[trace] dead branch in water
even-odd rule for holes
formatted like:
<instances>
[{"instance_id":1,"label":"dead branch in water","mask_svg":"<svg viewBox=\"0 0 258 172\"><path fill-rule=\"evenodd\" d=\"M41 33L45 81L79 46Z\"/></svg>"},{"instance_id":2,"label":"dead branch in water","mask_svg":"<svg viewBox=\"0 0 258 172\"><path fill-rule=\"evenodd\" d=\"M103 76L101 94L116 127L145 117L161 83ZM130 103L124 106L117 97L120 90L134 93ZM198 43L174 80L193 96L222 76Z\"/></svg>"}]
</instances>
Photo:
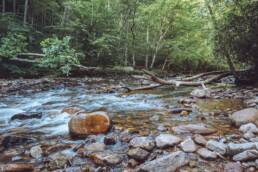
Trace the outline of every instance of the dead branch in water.
<instances>
[{"instance_id":1,"label":"dead branch in water","mask_svg":"<svg viewBox=\"0 0 258 172\"><path fill-rule=\"evenodd\" d=\"M163 86L170 85L174 87L185 86L202 86L202 88L205 84L209 84L217 81L223 78L228 76L233 75L232 72L226 71L216 71L199 74L192 77L190 77L180 80L165 80L156 76L156 75L149 71L145 70L142 71L149 77L137 77L140 79L145 79L150 80L158 84L154 85L146 86L134 88L126 88L128 91L129 92L133 91L148 90L156 88ZM210 75L216 75L212 77L202 81L191 81L205 76L209 76Z\"/></svg>"}]
</instances>

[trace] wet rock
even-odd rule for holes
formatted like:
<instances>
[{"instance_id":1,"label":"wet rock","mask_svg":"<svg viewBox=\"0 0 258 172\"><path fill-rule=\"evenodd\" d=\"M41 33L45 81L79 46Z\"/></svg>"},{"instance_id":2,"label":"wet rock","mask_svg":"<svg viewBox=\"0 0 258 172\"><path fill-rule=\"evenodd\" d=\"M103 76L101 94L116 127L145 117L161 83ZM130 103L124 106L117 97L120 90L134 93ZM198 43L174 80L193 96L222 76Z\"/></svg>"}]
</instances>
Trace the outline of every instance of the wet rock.
<instances>
[{"instance_id":1,"label":"wet rock","mask_svg":"<svg viewBox=\"0 0 258 172\"><path fill-rule=\"evenodd\" d=\"M156 143L157 147L162 148L170 146L173 146L178 144L182 141L181 140L179 137L169 134L161 134L155 138Z\"/></svg>"},{"instance_id":2,"label":"wet rock","mask_svg":"<svg viewBox=\"0 0 258 172\"><path fill-rule=\"evenodd\" d=\"M207 141L202 135L196 134L193 136L193 138L195 142L196 143L200 145L205 146L207 143Z\"/></svg>"},{"instance_id":3,"label":"wet rock","mask_svg":"<svg viewBox=\"0 0 258 172\"><path fill-rule=\"evenodd\" d=\"M42 113L38 112L29 112L25 113L22 113L16 114L13 116L12 116L10 120L12 121L17 120L21 120L36 119L41 119L42 117Z\"/></svg>"},{"instance_id":4,"label":"wet rock","mask_svg":"<svg viewBox=\"0 0 258 172\"><path fill-rule=\"evenodd\" d=\"M211 97L211 93L210 89L206 88L202 88L204 89L196 89L191 92L191 96L198 98L207 98Z\"/></svg>"},{"instance_id":5,"label":"wet rock","mask_svg":"<svg viewBox=\"0 0 258 172\"><path fill-rule=\"evenodd\" d=\"M33 158L38 159L42 157L43 152L41 148L41 146L37 145L39 146L35 146L30 149L30 154Z\"/></svg>"},{"instance_id":6,"label":"wet rock","mask_svg":"<svg viewBox=\"0 0 258 172\"><path fill-rule=\"evenodd\" d=\"M95 152L100 152L105 150L105 144L101 143L93 143L89 145L85 145L84 147L86 151Z\"/></svg>"},{"instance_id":7,"label":"wet rock","mask_svg":"<svg viewBox=\"0 0 258 172\"><path fill-rule=\"evenodd\" d=\"M258 143L249 142L247 143L242 143L238 144L234 143L229 143L228 146L228 154L230 155L234 155L244 151L252 149L256 149L258 145Z\"/></svg>"},{"instance_id":8,"label":"wet rock","mask_svg":"<svg viewBox=\"0 0 258 172\"><path fill-rule=\"evenodd\" d=\"M174 127L173 128L174 131L178 134L190 133L193 134L201 134L205 135L212 134L216 132L216 130L212 129L211 129L207 127L203 124L202 123L200 124L194 124L182 125Z\"/></svg>"},{"instance_id":9,"label":"wet rock","mask_svg":"<svg viewBox=\"0 0 258 172\"><path fill-rule=\"evenodd\" d=\"M224 168L224 172L243 172L243 167L242 169L241 164L237 163L234 163L230 162L226 164Z\"/></svg>"},{"instance_id":10,"label":"wet rock","mask_svg":"<svg viewBox=\"0 0 258 172\"><path fill-rule=\"evenodd\" d=\"M111 125L111 122L106 112L98 111L100 112L86 113L80 113L75 116L73 116L71 120L69 122L69 131L72 136L77 137L84 137L93 134L107 133Z\"/></svg>"},{"instance_id":11,"label":"wet rock","mask_svg":"<svg viewBox=\"0 0 258 172\"><path fill-rule=\"evenodd\" d=\"M238 126L249 123L255 123L257 126L258 122L258 110L254 108L246 108L248 109L244 109L233 113L230 117L230 118L235 125Z\"/></svg>"},{"instance_id":12,"label":"wet rock","mask_svg":"<svg viewBox=\"0 0 258 172\"><path fill-rule=\"evenodd\" d=\"M77 107L67 107L63 109L62 112L62 113L66 113L70 115L73 115L83 110Z\"/></svg>"},{"instance_id":13,"label":"wet rock","mask_svg":"<svg viewBox=\"0 0 258 172\"><path fill-rule=\"evenodd\" d=\"M249 161L254 160L258 158L258 151L256 150L248 150L243 152L242 152L234 156L233 155L233 160L236 161Z\"/></svg>"},{"instance_id":14,"label":"wet rock","mask_svg":"<svg viewBox=\"0 0 258 172\"><path fill-rule=\"evenodd\" d=\"M217 154L214 152L207 150L209 149L203 148L201 148L197 150L197 153L203 158L207 160L213 160L217 159Z\"/></svg>"},{"instance_id":15,"label":"wet rock","mask_svg":"<svg viewBox=\"0 0 258 172\"><path fill-rule=\"evenodd\" d=\"M0 165L0 171L3 172L32 172L34 170L34 166L33 168L32 164L18 163L14 163L16 164L12 164Z\"/></svg>"},{"instance_id":16,"label":"wet rock","mask_svg":"<svg viewBox=\"0 0 258 172\"><path fill-rule=\"evenodd\" d=\"M155 147L155 143L153 139L148 137L136 137L132 139L129 144L131 144L129 145L135 148L138 148L139 147L150 151L151 150Z\"/></svg>"},{"instance_id":17,"label":"wet rock","mask_svg":"<svg viewBox=\"0 0 258 172\"><path fill-rule=\"evenodd\" d=\"M226 154L227 150L227 145L223 144L225 143L218 142L214 140L209 140L207 143L206 147L210 150L211 150L218 153L222 155Z\"/></svg>"},{"instance_id":18,"label":"wet rock","mask_svg":"<svg viewBox=\"0 0 258 172\"><path fill-rule=\"evenodd\" d=\"M14 135L4 135L2 139L1 138L1 142L0 145L6 148L13 147L13 146L27 143L32 143L34 140L31 138L24 136L19 136L12 134Z\"/></svg>"},{"instance_id":19,"label":"wet rock","mask_svg":"<svg viewBox=\"0 0 258 172\"><path fill-rule=\"evenodd\" d=\"M49 169L50 170L61 169L66 167L72 160L76 154L76 153L72 152L74 151L68 150L65 150L49 155L48 160L49 158L49 161L47 165Z\"/></svg>"},{"instance_id":20,"label":"wet rock","mask_svg":"<svg viewBox=\"0 0 258 172\"><path fill-rule=\"evenodd\" d=\"M184 152L190 153L195 152L197 148L194 142L191 138L189 138L187 139L180 144L181 147Z\"/></svg>"},{"instance_id":21,"label":"wet rock","mask_svg":"<svg viewBox=\"0 0 258 172\"><path fill-rule=\"evenodd\" d=\"M99 165L106 165L113 166L118 164L122 162L122 159L123 157L117 154L110 153L106 152L98 152L100 153L95 153L90 155L90 157L93 161L95 163Z\"/></svg>"},{"instance_id":22,"label":"wet rock","mask_svg":"<svg viewBox=\"0 0 258 172\"><path fill-rule=\"evenodd\" d=\"M47 154L55 153L56 152L63 151L63 150L71 148L71 145L63 144L58 144L51 146L46 149L45 152Z\"/></svg>"},{"instance_id":23,"label":"wet rock","mask_svg":"<svg viewBox=\"0 0 258 172\"><path fill-rule=\"evenodd\" d=\"M132 148L134 149L130 149L127 154L130 158L132 158L140 162L142 162L147 159L150 153L147 151L141 148Z\"/></svg>"},{"instance_id":24,"label":"wet rock","mask_svg":"<svg viewBox=\"0 0 258 172\"><path fill-rule=\"evenodd\" d=\"M106 136L104 139L104 144L108 145L112 145L116 144L116 138L113 136Z\"/></svg>"},{"instance_id":25,"label":"wet rock","mask_svg":"<svg viewBox=\"0 0 258 172\"><path fill-rule=\"evenodd\" d=\"M189 163L188 155L185 153L181 151L179 151L170 154L145 163L139 167L136 171L141 172L139 171L157 172L174 172Z\"/></svg>"},{"instance_id":26,"label":"wet rock","mask_svg":"<svg viewBox=\"0 0 258 172\"><path fill-rule=\"evenodd\" d=\"M158 126L157 130L160 131L166 131L167 129L167 128L163 126L165 125L159 125L161 126Z\"/></svg>"}]
</instances>

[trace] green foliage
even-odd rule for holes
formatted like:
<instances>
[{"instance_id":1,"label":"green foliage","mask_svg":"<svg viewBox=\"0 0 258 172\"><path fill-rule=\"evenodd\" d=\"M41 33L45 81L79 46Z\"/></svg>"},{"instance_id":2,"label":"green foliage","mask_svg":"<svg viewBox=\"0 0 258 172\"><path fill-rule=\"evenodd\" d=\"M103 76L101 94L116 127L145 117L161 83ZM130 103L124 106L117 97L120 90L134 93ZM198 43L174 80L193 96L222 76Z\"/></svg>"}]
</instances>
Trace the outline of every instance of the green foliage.
<instances>
[{"instance_id":1,"label":"green foliage","mask_svg":"<svg viewBox=\"0 0 258 172\"><path fill-rule=\"evenodd\" d=\"M19 53L23 53L27 51L27 47L28 43L27 44L27 39L24 35L19 33L15 33L9 32L6 36L2 37L0 43L0 57L11 58L16 57Z\"/></svg>"},{"instance_id":2,"label":"green foliage","mask_svg":"<svg viewBox=\"0 0 258 172\"><path fill-rule=\"evenodd\" d=\"M67 36L62 39L56 38L58 37L48 38L41 42L42 50L45 55L45 56L40 62L40 66L56 70L62 73L63 74L69 75L71 70L72 65L77 64L79 64L78 55L73 48L71 48L69 44L71 37Z\"/></svg>"},{"instance_id":3,"label":"green foliage","mask_svg":"<svg viewBox=\"0 0 258 172\"><path fill-rule=\"evenodd\" d=\"M231 8L218 20L216 30L216 50L217 54L223 57L229 56L235 60L249 64L254 65L257 69L258 65L258 36L257 38L258 32L258 1L247 1L241 0L233 3Z\"/></svg>"}]
</instances>

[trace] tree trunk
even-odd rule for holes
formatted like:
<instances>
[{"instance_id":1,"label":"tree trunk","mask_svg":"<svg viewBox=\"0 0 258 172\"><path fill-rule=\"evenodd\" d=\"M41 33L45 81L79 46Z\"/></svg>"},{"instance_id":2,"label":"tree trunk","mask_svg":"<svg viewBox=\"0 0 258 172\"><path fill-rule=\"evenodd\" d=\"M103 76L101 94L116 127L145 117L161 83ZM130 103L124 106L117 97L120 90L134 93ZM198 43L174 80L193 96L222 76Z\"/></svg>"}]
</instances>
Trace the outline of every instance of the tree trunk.
<instances>
[{"instance_id":1,"label":"tree trunk","mask_svg":"<svg viewBox=\"0 0 258 172\"><path fill-rule=\"evenodd\" d=\"M24 14L23 25L25 26L27 22L28 6L29 0L25 0L24 9Z\"/></svg>"},{"instance_id":2,"label":"tree trunk","mask_svg":"<svg viewBox=\"0 0 258 172\"><path fill-rule=\"evenodd\" d=\"M16 0L13 0L13 13L16 14Z\"/></svg>"},{"instance_id":3,"label":"tree trunk","mask_svg":"<svg viewBox=\"0 0 258 172\"><path fill-rule=\"evenodd\" d=\"M145 63L145 67L147 70L149 66L148 62L149 64L149 26L147 27L146 36L146 43L147 47L146 50Z\"/></svg>"},{"instance_id":4,"label":"tree trunk","mask_svg":"<svg viewBox=\"0 0 258 172\"><path fill-rule=\"evenodd\" d=\"M6 9L6 1L4 0L2 0L2 13L5 13Z\"/></svg>"}]
</instances>

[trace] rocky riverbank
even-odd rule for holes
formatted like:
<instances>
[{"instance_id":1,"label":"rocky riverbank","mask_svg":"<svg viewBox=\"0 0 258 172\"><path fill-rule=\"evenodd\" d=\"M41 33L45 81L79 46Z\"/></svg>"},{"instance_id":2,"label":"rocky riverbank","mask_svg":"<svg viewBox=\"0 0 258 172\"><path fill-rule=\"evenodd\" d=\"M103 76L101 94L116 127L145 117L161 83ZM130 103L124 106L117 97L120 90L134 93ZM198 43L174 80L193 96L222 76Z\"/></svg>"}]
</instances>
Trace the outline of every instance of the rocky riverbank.
<instances>
[{"instance_id":1,"label":"rocky riverbank","mask_svg":"<svg viewBox=\"0 0 258 172\"><path fill-rule=\"evenodd\" d=\"M0 107L0 123L1 127L0 146L0 171L111 171L151 171L155 172L164 171L208 171L229 172L254 171L258 170L258 121L257 100L258 89L251 87L244 88L230 87L213 87L204 93L197 93L203 89L192 88L171 90L166 88L153 92L149 91L138 93L124 93L120 88L128 83L124 80L109 80L108 84L104 79L81 79L67 80L61 79L46 82L49 87L45 87L41 82L31 80L32 85L26 86L21 93L19 87L23 81L4 81L8 85L2 85L1 90L2 95ZM11 86L10 82L14 82L17 87ZM3 118L4 114L9 117ZM55 90L48 91L51 88Z\"/></svg>"}]
</instances>

